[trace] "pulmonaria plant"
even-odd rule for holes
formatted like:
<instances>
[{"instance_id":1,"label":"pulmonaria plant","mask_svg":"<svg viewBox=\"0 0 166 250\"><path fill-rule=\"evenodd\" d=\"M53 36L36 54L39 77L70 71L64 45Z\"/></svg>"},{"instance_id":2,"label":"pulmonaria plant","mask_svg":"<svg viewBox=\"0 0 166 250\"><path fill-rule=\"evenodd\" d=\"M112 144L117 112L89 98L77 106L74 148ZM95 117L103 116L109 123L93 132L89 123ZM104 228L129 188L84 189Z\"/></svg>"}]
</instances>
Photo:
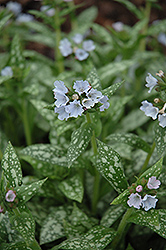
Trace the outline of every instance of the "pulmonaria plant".
<instances>
[{"instance_id":1,"label":"pulmonaria plant","mask_svg":"<svg viewBox=\"0 0 166 250\"><path fill-rule=\"evenodd\" d=\"M94 42L93 41L89 39L90 40L84 40L84 38L82 34L77 33L72 37L72 41L70 41L66 38L62 39L60 42L59 48L61 52L61 54L65 57L66 57L74 53L77 60L78 59L80 61L86 60L88 58L89 54L89 52L93 51L95 48Z\"/></svg>"},{"instance_id":2,"label":"pulmonaria plant","mask_svg":"<svg viewBox=\"0 0 166 250\"><path fill-rule=\"evenodd\" d=\"M150 117L154 120L158 118L159 122L159 125L164 128L166 127L166 114L165 110L166 108L166 104L165 100L162 100L162 98L155 98L153 104L147 101L148 100L142 101L142 105L140 108L145 114L146 116ZM163 71L161 69L158 74L157 72L156 74L159 79L154 78L149 72L146 78L146 80L147 84L145 86L149 88L149 90L148 92L150 93L154 87L157 92L160 93L164 91L165 93L166 89L166 78Z\"/></svg>"},{"instance_id":3,"label":"pulmonaria plant","mask_svg":"<svg viewBox=\"0 0 166 250\"><path fill-rule=\"evenodd\" d=\"M109 107L108 97L96 89L92 88L88 81L78 80L80 81L75 81L72 89L70 90L66 87L63 81L59 81L57 79L54 83L55 88L53 89L55 101L55 110L54 108L55 113L58 113L58 119L62 120L66 120L71 117L78 118L76 117L80 116L86 111L94 108L95 109L99 108L100 111L103 111Z\"/></svg>"},{"instance_id":4,"label":"pulmonaria plant","mask_svg":"<svg viewBox=\"0 0 166 250\"><path fill-rule=\"evenodd\" d=\"M140 182L142 184L136 185L135 183L130 187L129 188L129 192L131 193L127 202L128 205L135 208L140 209L141 207L146 211L150 210L151 208L155 208L157 203L158 199L156 199L156 189L158 189L161 183L158 179L157 181L155 176L152 176L147 180L143 178Z\"/></svg>"}]
</instances>

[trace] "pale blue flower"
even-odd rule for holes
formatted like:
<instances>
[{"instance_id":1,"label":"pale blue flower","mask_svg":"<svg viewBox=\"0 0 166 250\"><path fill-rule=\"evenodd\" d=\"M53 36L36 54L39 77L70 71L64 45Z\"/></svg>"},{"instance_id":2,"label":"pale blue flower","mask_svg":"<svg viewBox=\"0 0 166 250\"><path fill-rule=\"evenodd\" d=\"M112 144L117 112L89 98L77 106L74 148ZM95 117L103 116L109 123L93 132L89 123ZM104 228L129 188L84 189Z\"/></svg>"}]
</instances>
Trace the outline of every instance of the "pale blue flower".
<instances>
[{"instance_id":1,"label":"pale blue flower","mask_svg":"<svg viewBox=\"0 0 166 250\"><path fill-rule=\"evenodd\" d=\"M83 35L78 33L76 34L72 37L72 39L76 44L80 44L83 40Z\"/></svg>"},{"instance_id":2,"label":"pale blue flower","mask_svg":"<svg viewBox=\"0 0 166 250\"><path fill-rule=\"evenodd\" d=\"M160 116L160 113L158 117L159 123L159 125L164 128L165 126L166 128L166 113L162 114Z\"/></svg>"},{"instance_id":3,"label":"pale blue flower","mask_svg":"<svg viewBox=\"0 0 166 250\"><path fill-rule=\"evenodd\" d=\"M89 92L86 94L88 98L93 99L91 100L95 103L98 103L100 100L102 96L102 93L96 89L91 88Z\"/></svg>"},{"instance_id":4,"label":"pale blue flower","mask_svg":"<svg viewBox=\"0 0 166 250\"><path fill-rule=\"evenodd\" d=\"M164 33L160 33L157 38L159 42L165 46L166 46L166 34Z\"/></svg>"},{"instance_id":5,"label":"pale blue flower","mask_svg":"<svg viewBox=\"0 0 166 250\"><path fill-rule=\"evenodd\" d=\"M49 5L43 5L45 6L41 6L40 11L45 12L46 15L52 17L50 16L54 16L55 12L55 9L50 7Z\"/></svg>"},{"instance_id":6,"label":"pale blue flower","mask_svg":"<svg viewBox=\"0 0 166 250\"><path fill-rule=\"evenodd\" d=\"M22 8L20 3L10 1L10 3L9 1L6 5L6 8L11 11L16 15L18 15L20 12L21 14Z\"/></svg>"},{"instance_id":7,"label":"pale blue flower","mask_svg":"<svg viewBox=\"0 0 166 250\"><path fill-rule=\"evenodd\" d=\"M104 110L109 108L110 105L108 101L109 100L107 96L105 95L106 96L102 96L99 100L99 102L103 104L104 105L100 106L99 110L100 108L100 111L104 111Z\"/></svg>"},{"instance_id":8,"label":"pale blue flower","mask_svg":"<svg viewBox=\"0 0 166 250\"><path fill-rule=\"evenodd\" d=\"M80 103L80 101L74 100L75 101L68 103L70 104L66 106L66 111L69 113L70 117L73 117L78 118L76 117L81 116L84 111L83 107Z\"/></svg>"},{"instance_id":9,"label":"pale blue flower","mask_svg":"<svg viewBox=\"0 0 166 250\"><path fill-rule=\"evenodd\" d=\"M128 198L130 199L127 201L127 203L131 208L132 206L138 209L140 209L141 203L142 203L142 199L140 195L137 193L134 194L133 192Z\"/></svg>"},{"instance_id":10,"label":"pale blue flower","mask_svg":"<svg viewBox=\"0 0 166 250\"><path fill-rule=\"evenodd\" d=\"M60 92L55 92L55 94L54 98L56 99L55 104L58 108L59 107L63 105L66 105L69 100L69 98L64 94Z\"/></svg>"},{"instance_id":11,"label":"pale blue flower","mask_svg":"<svg viewBox=\"0 0 166 250\"><path fill-rule=\"evenodd\" d=\"M60 80L56 80L54 83L55 88L52 90L55 92L60 92L66 94L68 92L68 88L65 86L64 82Z\"/></svg>"},{"instance_id":12,"label":"pale blue flower","mask_svg":"<svg viewBox=\"0 0 166 250\"><path fill-rule=\"evenodd\" d=\"M87 109L89 109L95 105L95 104L90 98L86 98L82 100L82 105Z\"/></svg>"},{"instance_id":13,"label":"pale blue flower","mask_svg":"<svg viewBox=\"0 0 166 250\"><path fill-rule=\"evenodd\" d=\"M123 30L124 26L125 25L121 22L119 21L112 24L113 29L119 32Z\"/></svg>"},{"instance_id":14,"label":"pale blue flower","mask_svg":"<svg viewBox=\"0 0 166 250\"><path fill-rule=\"evenodd\" d=\"M69 113L67 112L66 111L66 105L63 105L59 107L55 107L54 112L59 114L58 117L59 120L63 120L66 119L66 121L69 117Z\"/></svg>"},{"instance_id":15,"label":"pale blue flower","mask_svg":"<svg viewBox=\"0 0 166 250\"><path fill-rule=\"evenodd\" d=\"M150 177L148 181L147 186L149 189L158 189L161 183L158 179L157 181L155 176L151 176L153 177Z\"/></svg>"},{"instance_id":16,"label":"pale blue flower","mask_svg":"<svg viewBox=\"0 0 166 250\"><path fill-rule=\"evenodd\" d=\"M156 204L156 202L159 200L154 198L157 196L153 196L146 194L142 200L142 207L143 207L145 211L147 211L152 208L155 208Z\"/></svg>"},{"instance_id":17,"label":"pale blue flower","mask_svg":"<svg viewBox=\"0 0 166 250\"><path fill-rule=\"evenodd\" d=\"M61 54L65 57L66 57L71 54L72 54L73 50L72 50L70 41L66 38L65 38L61 40L60 43L59 48L61 52Z\"/></svg>"},{"instance_id":18,"label":"pale blue flower","mask_svg":"<svg viewBox=\"0 0 166 250\"><path fill-rule=\"evenodd\" d=\"M82 44L84 50L89 52L94 50L95 48L94 42L91 40L87 40L83 42L83 46Z\"/></svg>"},{"instance_id":19,"label":"pale blue flower","mask_svg":"<svg viewBox=\"0 0 166 250\"><path fill-rule=\"evenodd\" d=\"M7 202L13 202L15 200L16 196L15 192L13 190L9 190L6 194L5 198Z\"/></svg>"},{"instance_id":20,"label":"pale blue flower","mask_svg":"<svg viewBox=\"0 0 166 250\"><path fill-rule=\"evenodd\" d=\"M149 73L148 72L148 77L147 75L146 80L147 84L145 86L149 88L148 94L149 93L150 93L154 86L155 88L156 84L157 86L158 80Z\"/></svg>"},{"instance_id":21,"label":"pale blue flower","mask_svg":"<svg viewBox=\"0 0 166 250\"><path fill-rule=\"evenodd\" d=\"M154 120L156 119L159 112L159 109L156 107L155 107L150 103L146 100L140 103L142 103L142 107L141 105L140 110L141 110L146 113L145 114L145 115L150 117Z\"/></svg>"},{"instance_id":22,"label":"pale blue flower","mask_svg":"<svg viewBox=\"0 0 166 250\"><path fill-rule=\"evenodd\" d=\"M87 92L90 88L89 82L85 80L86 81L80 80L75 82L74 81L73 90L74 88L76 92L80 95L84 93L88 93Z\"/></svg>"},{"instance_id":23,"label":"pale blue flower","mask_svg":"<svg viewBox=\"0 0 166 250\"><path fill-rule=\"evenodd\" d=\"M4 76L11 76L12 77L13 76L13 72L11 67L10 66L6 66L5 68L1 70L1 75Z\"/></svg>"},{"instance_id":24,"label":"pale blue flower","mask_svg":"<svg viewBox=\"0 0 166 250\"><path fill-rule=\"evenodd\" d=\"M16 19L16 22L19 23L23 23L30 22L34 20L34 17L33 16L29 14L21 13L21 15L20 13Z\"/></svg>"},{"instance_id":25,"label":"pale blue flower","mask_svg":"<svg viewBox=\"0 0 166 250\"><path fill-rule=\"evenodd\" d=\"M82 61L88 58L89 54L89 53L82 49L78 49L80 48L76 49L75 53L76 59L79 59L77 60Z\"/></svg>"}]
</instances>

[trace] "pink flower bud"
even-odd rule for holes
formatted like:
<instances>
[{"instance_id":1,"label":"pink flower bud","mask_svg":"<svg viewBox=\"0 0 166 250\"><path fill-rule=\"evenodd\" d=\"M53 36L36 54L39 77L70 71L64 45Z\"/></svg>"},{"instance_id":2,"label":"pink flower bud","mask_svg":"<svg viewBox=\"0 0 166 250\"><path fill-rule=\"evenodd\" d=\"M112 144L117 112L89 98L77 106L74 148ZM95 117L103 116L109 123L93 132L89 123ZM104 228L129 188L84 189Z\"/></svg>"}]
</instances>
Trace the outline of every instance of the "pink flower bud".
<instances>
[{"instance_id":1,"label":"pink flower bud","mask_svg":"<svg viewBox=\"0 0 166 250\"><path fill-rule=\"evenodd\" d=\"M13 202L16 197L16 195L14 191L13 190L9 190L6 194L6 196L5 197L7 202Z\"/></svg>"},{"instance_id":2,"label":"pink flower bud","mask_svg":"<svg viewBox=\"0 0 166 250\"><path fill-rule=\"evenodd\" d=\"M138 192L141 192L143 189L144 188L140 185L139 184L136 188L137 193Z\"/></svg>"}]
</instances>

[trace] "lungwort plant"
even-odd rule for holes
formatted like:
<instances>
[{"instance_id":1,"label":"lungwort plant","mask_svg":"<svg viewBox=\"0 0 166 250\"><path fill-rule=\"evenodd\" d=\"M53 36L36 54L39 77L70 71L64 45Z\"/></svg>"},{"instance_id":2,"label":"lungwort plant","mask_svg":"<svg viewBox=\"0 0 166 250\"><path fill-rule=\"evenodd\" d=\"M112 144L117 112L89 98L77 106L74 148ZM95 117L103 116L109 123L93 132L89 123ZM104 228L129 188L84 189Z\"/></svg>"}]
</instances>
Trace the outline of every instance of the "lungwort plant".
<instances>
[{"instance_id":1,"label":"lungwort plant","mask_svg":"<svg viewBox=\"0 0 166 250\"><path fill-rule=\"evenodd\" d=\"M161 6L156 1L147 0L142 8L137 8L131 1L117 0L113 2L119 6L124 5L138 20L132 27L116 21L111 27L106 28L94 22L99 12L95 6L86 9L78 14L77 9L82 8L83 4L78 5L71 0L44 0L35 2L36 9L32 8L26 13L22 12L22 5L12 1L1 5L0 20L0 128L0 249L5 250L35 250L39 249L48 250L68 249L79 250L101 249L124 250L151 249L164 250L166 235L166 205L165 201L166 183L165 149L166 145L166 61L163 38L166 31L166 20L150 22L151 9ZM61 30L68 20L72 29L67 33ZM39 47L43 49L39 54Z\"/></svg>"}]
</instances>

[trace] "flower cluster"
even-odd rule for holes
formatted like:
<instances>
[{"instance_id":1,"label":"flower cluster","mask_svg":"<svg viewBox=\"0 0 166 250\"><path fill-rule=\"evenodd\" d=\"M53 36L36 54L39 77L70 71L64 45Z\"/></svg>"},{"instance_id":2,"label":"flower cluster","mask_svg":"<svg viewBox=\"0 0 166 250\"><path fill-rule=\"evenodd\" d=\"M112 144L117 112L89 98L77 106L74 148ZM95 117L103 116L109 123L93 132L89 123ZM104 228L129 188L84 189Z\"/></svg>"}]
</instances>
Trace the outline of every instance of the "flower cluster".
<instances>
[{"instance_id":1,"label":"flower cluster","mask_svg":"<svg viewBox=\"0 0 166 250\"><path fill-rule=\"evenodd\" d=\"M155 98L154 100L154 104L151 103L146 100L142 102L142 106L140 108L145 114L146 116L150 117L154 120L158 118L159 122L159 125L164 128L165 126L166 128L166 115L165 111L166 107L166 103L161 99L159 98ZM148 90L149 94L155 86L157 92L164 91L166 90L166 79L163 71L160 70L158 74L157 72L156 74L159 78L158 80L149 73L146 79L147 84L145 86L149 88L149 92Z\"/></svg>"},{"instance_id":2,"label":"flower cluster","mask_svg":"<svg viewBox=\"0 0 166 250\"><path fill-rule=\"evenodd\" d=\"M128 198L127 204L131 207L133 206L135 208L139 209L142 207L146 211L147 211L152 208L155 208L158 199L156 199L156 189L158 189L161 183L158 179L157 181L155 176L151 176L148 181L143 178L140 182L139 186L138 184L137 186L134 182L130 188L129 186L129 191L131 194Z\"/></svg>"},{"instance_id":3,"label":"flower cluster","mask_svg":"<svg viewBox=\"0 0 166 250\"><path fill-rule=\"evenodd\" d=\"M109 107L108 98L105 94L105 97L101 92L96 89L93 89L90 85L88 81L78 80L80 81L75 81L72 90L70 90L65 86L64 82L56 80L54 83L55 88L53 89L55 101L55 107L54 111L59 114L58 119L62 120L66 119L66 120L71 117L75 117L76 118L81 115L87 110L95 107L95 108L99 107L100 111L103 111Z\"/></svg>"},{"instance_id":4,"label":"flower cluster","mask_svg":"<svg viewBox=\"0 0 166 250\"><path fill-rule=\"evenodd\" d=\"M77 60L82 61L88 58L89 54L89 52L94 50L95 48L94 42L91 40L85 40L83 41L84 38L82 34L76 33L78 34L74 34L76 35L72 37L72 42L71 42L66 38L62 39L60 42L59 48L61 52L61 53L65 58L73 53L74 53Z\"/></svg>"}]
</instances>

